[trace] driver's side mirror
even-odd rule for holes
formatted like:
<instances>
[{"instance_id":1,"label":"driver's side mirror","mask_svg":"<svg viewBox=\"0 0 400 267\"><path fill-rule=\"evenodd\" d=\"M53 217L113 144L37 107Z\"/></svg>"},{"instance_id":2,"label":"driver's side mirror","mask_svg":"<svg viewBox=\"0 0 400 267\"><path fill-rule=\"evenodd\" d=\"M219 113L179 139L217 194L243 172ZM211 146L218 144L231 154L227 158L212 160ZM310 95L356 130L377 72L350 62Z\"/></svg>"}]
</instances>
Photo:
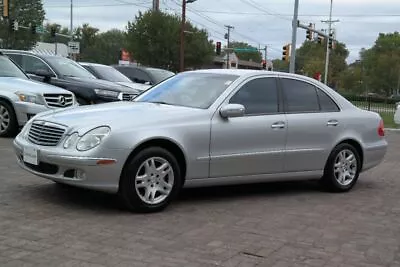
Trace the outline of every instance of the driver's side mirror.
<instances>
[{"instance_id":1,"label":"driver's side mirror","mask_svg":"<svg viewBox=\"0 0 400 267\"><path fill-rule=\"evenodd\" d=\"M243 105L239 104L227 104L221 108L219 112L221 116L221 117L225 118L240 117L244 116L245 114L245 108Z\"/></svg>"},{"instance_id":2,"label":"driver's side mirror","mask_svg":"<svg viewBox=\"0 0 400 267\"><path fill-rule=\"evenodd\" d=\"M54 76L54 74L48 70L44 69L39 69L35 70L32 74L33 74L37 76L43 77L43 81L45 82L49 82L52 76L53 78Z\"/></svg>"}]
</instances>

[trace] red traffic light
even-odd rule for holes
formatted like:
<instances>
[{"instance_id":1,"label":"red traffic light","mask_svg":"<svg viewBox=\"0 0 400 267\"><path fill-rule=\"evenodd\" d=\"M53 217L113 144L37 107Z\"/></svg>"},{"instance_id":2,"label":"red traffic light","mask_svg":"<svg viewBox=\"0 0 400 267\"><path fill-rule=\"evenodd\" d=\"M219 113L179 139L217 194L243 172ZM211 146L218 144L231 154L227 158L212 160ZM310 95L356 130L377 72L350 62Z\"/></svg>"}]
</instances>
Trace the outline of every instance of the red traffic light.
<instances>
[{"instance_id":1,"label":"red traffic light","mask_svg":"<svg viewBox=\"0 0 400 267\"><path fill-rule=\"evenodd\" d=\"M221 42L216 42L216 54L219 55L221 54Z\"/></svg>"}]
</instances>

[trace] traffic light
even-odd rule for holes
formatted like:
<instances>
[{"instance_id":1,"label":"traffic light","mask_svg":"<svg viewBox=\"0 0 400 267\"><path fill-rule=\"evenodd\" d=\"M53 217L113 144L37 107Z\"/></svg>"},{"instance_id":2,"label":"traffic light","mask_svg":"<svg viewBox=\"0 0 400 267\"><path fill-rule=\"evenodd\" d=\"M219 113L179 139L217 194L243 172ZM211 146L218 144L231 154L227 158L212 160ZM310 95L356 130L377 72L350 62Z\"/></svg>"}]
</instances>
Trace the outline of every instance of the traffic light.
<instances>
[{"instance_id":1,"label":"traffic light","mask_svg":"<svg viewBox=\"0 0 400 267\"><path fill-rule=\"evenodd\" d=\"M56 27L51 27L50 32L50 36L54 38L55 38L56 34Z\"/></svg>"},{"instance_id":2,"label":"traffic light","mask_svg":"<svg viewBox=\"0 0 400 267\"><path fill-rule=\"evenodd\" d=\"M216 42L216 54L219 55L221 54L221 42Z\"/></svg>"},{"instance_id":3,"label":"traffic light","mask_svg":"<svg viewBox=\"0 0 400 267\"><path fill-rule=\"evenodd\" d=\"M307 29L306 34L306 39L308 40L312 40L313 38L313 32L309 29ZM309 28L312 28L313 26L313 25L311 22L309 25Z\"/></svg>"},{"instance_id":4,"label":"traffic light","mask_svg":"<svg viewBox=\"0 0 400 267\"><path fill-rule=\"evenodd\" d=\"M322 44L324 39L324 37L320 35L318 35L318 44Z\"/></svg>"},{"instance_id":5,"label":"traffic light","mask_svg":"<svg viewBox=\"0 0 400 267\"><path fill-rule=\"evenodd\" d=\"M8 18L9 16L9 0L5 0L1 1L3 2L3 15L2 13L3 18Z\"/></svg>"},{"instance_id":6,"label":"traffic light","mask_svg":"<svg viewBox=\"0 0 400 267\"><path fill-rule=\"evenodd\" d=\"M263 61L262 66L263 69L265 70L267 66L266 61Z\"/></svg>"},{"instance_id":7,"label":"traffic light","mask_svg":"<svg viewBox=\"0 0 400 267\"><path fill-rule=\"evenodd\" d=\"M18 29L18 22L16 20L12 19L10 19L9 22L9 31L12 32L17 31Z\"/></svg>"},{"instance_id":8,"label":"traffic light","mask_svg":"<svg viewBox=\"0 0 400 267\"><path fill-rule=\"evenodd\" d=\"M289 61L290 45L291 44L288 44L284 46L283 47L282 60L285 61Z\"/></svg>"},{"instance_id":9,"label":"traffic light","mask_svg":"<svg viewBox=\"0 0 400 267\"><path fill-rule=\"evenodd\" d=\"M30 29L32 34L35 35L36 33L36 26L32 24L31 26L30 24Z\"/></svg>"},{"instance_id":10,"label":"traffic light","mask_svg":"<svg viewBox=\"0 0 400 267\"><path fill-rule=\"evenodd\" d=\"M329 36L329 41L328 39L329 45L329 49L333 49L333 33L330 33Z\"/></svg>"}]
</instances>

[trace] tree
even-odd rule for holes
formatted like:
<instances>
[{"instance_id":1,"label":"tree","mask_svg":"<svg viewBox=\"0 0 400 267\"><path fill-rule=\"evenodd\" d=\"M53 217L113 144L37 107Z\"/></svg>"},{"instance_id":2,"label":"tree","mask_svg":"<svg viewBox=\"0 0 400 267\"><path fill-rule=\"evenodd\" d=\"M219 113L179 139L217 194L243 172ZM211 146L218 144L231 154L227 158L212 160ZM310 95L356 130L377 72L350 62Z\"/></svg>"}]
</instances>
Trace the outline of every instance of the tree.
<instances>
[{"instance_id":1,"label":"tree","mask_svg":"<svg viewBox=\"0 0 400 267\"><path fill-rule=\"evenodd\" d=\"M251 61L259 63L261 63L262 59L262 54L258 51L254 51L256 52L235 52L236 56L241 60ZM230 44L230 48L250 48L257 49L256 47L252 46L247 43L243 42L231 42Z\"/></svg>"},{"instance_id":2,"label":"tree","mask_svg":"<svg viewBox=\"0 0 400 267\"><path fill-rule=\"evenodd\" d=\"M302 45L296 52L296 67L295 65L296 72L300 73L304 75L312 77L315 73L320 72L324 78L326 48L326 41L321 44L315 42L305 41ZM328 77L329 84L335 86L339 80L340 73L345 70L347 66L346 59L350 54L344 43L336 42L335 47L331 50L330 55L330 59Z\"/></svg>"},{"instance_id":3,"label":"tree","mask_svg":"<svg viewBox=\"0 0 400 267\"><path fill-rule=\"evenodd\" d=\"M41 0L14 0L10 1L9 12L9 20L17 20L18 24L21 26L29 27L29 25L42 25L45 17L45 12ZM2 38L3 43L3 47L17 49L28 50L32 48L40 38L38 34L33 35L29 29L20 28L14 32L10 32L9 27L7 20L2 20L0 23L0 35Z\"/></svg>"},{"instance_id":4,"label":"tree","mask_svg":"<svg viewBox=\"0 0 400 267\"><path fill-rule=\"evenodd\" d=\"M180 29L181 21L180 17L173 15L157 11L148 11L144 13L139 12L139 15L135 16L135 21L128 22L127 31L127 49L131 54L135 60L142 64L149 66L158 67L175 71L179 70ZM214 52L214 46L212 42L208 40L208 35L206 31L194 27L191 23L187 22L185 26L185 63L186 67L200 67L206 63L211 62Z\"/></svg>"},{"instance_id":5,"label":"tree","mask_svg":"<svg viewBox=\"0 0 400 267\"><path fill-rule=\"evenodd\" d=\"M56 33L64 34L65 35L69 35L69 29L66 27L64 27L59 24L53 23L54 24L47 23L44 27L44 32L41 37L41 41L44 42L51 43L55 43L56 40L59 43L69 44L67 43L72 39L67 37L61 36L57 36L56 39L52 37L51 37L50 33L52 28L54 27L56 29Z\"/></svg>"},{"instance_id":6,"label":"tree","mask_svg":"<svg viewBox=\"0 0 400 267\"><path fill-rule=\"evenodd\" d=\"M272 61L273 66L274 70L275 71L284 72L288 72L289 70L289 63L285 61L283 61L279 59L276 59Z\"/></svg>"},{"instance_id":7,"label":"tree","mask_svg":"<svg viewBox=\"0 0 400 267\"><path fill-rule=\"evenodd\" d=\"M362 64L364 65L365 75L365 79L368 86L368 91L385 94L388 96L399 89L400 85L400 34L397 32L385 34L380 33L372 48L364 50L360 53Z\"/></svg>"},{"instance_id":8,"label":"tree","mask_svg":"<svg viewBox=\"0 0 400 267\"><path fill-rule=\"evenodd\" d=\"M74 35L74 40L80 42L80 53L78 56L78 60L83 61L85 61L92 57L93 57L93 48L95 45L97 40L97 36L96 36L100 29L92 27L88 24L86 23L76 29Z\"/></svg>"}]
</instances>

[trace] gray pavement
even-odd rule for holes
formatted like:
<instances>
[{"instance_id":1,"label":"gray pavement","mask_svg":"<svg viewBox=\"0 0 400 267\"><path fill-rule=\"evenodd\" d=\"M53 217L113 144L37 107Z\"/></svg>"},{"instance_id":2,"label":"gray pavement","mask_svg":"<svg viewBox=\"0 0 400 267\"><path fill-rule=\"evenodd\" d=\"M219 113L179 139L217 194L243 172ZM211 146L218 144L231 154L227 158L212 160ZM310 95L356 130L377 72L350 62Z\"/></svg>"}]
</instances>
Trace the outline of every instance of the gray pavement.
<instances>
[{"instance_id":1,"label":"gray pavement","mask_svg":"<svg viewBox=\"0 0 400 267\"><path fill-rule=\"evenodd\" d=\"M390 145L386 159L380 166L362 175L354 190L345 194L334 194L322 192L314 182L281 183L185 190L177 201L162 213L142 215L130 213L120 208L120 204L114 196L80 189L58 186L51 182L26 173L17 167L11 145L11 139L0 139L0 266L180 266L184 267L197 266L359 266L367 267L378 266L400 266L400 132L392 132L386 134Z\"/></svg>"}]
</instances>

